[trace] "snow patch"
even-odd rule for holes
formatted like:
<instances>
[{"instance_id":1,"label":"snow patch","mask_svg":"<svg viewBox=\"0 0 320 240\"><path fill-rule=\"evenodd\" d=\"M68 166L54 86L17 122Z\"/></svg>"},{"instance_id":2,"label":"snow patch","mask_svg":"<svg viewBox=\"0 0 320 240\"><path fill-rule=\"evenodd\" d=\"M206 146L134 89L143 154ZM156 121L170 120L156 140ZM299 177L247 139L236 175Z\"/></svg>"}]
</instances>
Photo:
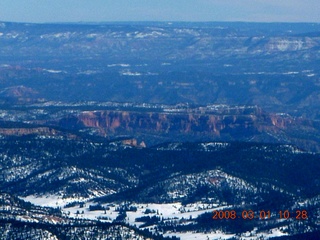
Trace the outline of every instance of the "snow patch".
<instances>
[{"instance_id":1,"label":"snow patch","mask_svg":"<svg viewBox=\"0 0 320 240\"><path fill-rule=\"evenodd\" d=\"M218 231L215 232L207 233L183 232L167 233L163 235L166 237L174 237L172 236L178 237L181 239L191 240L192 239L204 239L202 240L209 239L229 239L234 237L236 235L234 234L228 234Z\"/></svg>"},{"instance_id":2,"label":"snow patch","mask_svg":"<svg viewBox=\"0 0 320 240\"><path fill-rule=\"evenodd\" d=\"M128 70L129 71L120 72L121 75L128 76L141 76L142 74L138 72L132 72Z\"/></svg>"},{"instance_id":3,"label":"snow patch","mask_svg":"<svg viewBox=\"0 0 320 240\"><path fill-rule=\"evenodd\" d=\"M46 69L42 69L45 71L51 73L55 73L55 74L63 72L60 70Z\"/></svg>"},{"instance_id":4,"label":"snow patch","mask_svg":"<svg viewBox=\"0 0 320 240\"><path fill-rule=\"evenodd\" d=\"M312 77L316 75L317 74L308 74L307 77Z\"/></svg>"},{"instance_id":5,"label":"snow patch","mask_svg":"<svg viewBox=\"0 0 320 240\"><path fill-rule=\"evenodd\" d=\"M300 73L298 72L287 72L282 74L286 75L295 75Z\"/></svg>"},{"instance_id":6,"label":"snow patch","mask_svg":"<svg viewBox=\"0 0 320 240\"><path fill-rule=\"evenodd\" d=\"M66 204L77 201L85 201L88 199L82 198L78 198L80 197L74 198L62 198L61 196L55 195L38 196L32 195L30 195L26 197L19 197L25 201L32 203L32 204L44 207L64 207Z\"/></svg>"},{"instance_id":7,"label":"snow patch","mask_svg":"<svg viewBox=\"0 0 320 240\"><path fill-rule=\"evenodd\" d=\"M201 145L205 151L211 151L217 148L226 148L231 145L229 143L219 142L210 142L208 143L201 143Z\"/></svg>"},{"instance_id":8,"label":"snow patch","mask_svg":"<svg viewBox=\"0 0 320 240\"><path fill-rule=\"evenodd\" d=\"M122 63L118 64L108 64L107 67L130 67L130 64Z\"/></svg>"}]
</instances>

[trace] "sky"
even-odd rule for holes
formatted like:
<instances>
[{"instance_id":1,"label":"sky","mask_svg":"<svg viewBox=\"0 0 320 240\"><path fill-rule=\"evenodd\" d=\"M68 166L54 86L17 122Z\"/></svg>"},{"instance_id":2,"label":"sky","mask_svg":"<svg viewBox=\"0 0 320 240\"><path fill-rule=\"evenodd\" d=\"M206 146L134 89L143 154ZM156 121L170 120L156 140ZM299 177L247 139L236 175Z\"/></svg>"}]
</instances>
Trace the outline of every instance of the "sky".
<instances>
[{"instance_id":1,"label":"sky","mask_svg":"<svg viewBox=\"0 0 320 240\"><path fill-rule=\"evenodd\" d=\"M320 22L320 4L319 0L0 0L0 21L27 22L35 23L58 22L99 22L122 21L236 21L259 22Z\"/></svg>"}]
</instances>

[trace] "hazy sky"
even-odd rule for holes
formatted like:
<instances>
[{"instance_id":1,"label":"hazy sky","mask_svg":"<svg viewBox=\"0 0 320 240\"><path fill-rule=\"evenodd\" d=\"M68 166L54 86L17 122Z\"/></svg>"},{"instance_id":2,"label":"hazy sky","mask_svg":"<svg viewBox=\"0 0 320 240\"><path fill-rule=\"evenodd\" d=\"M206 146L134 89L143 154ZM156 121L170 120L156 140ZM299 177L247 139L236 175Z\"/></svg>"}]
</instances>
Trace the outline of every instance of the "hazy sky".
<instances>
[{"instance_id":1,"label":"hazy sky","mask_svg":"<svg viewBox=\"0 0 320 240\"><path fill-rule=\"evenodd\" d=\"M267 22L320 22L320 4L319 0L0 0L0 21L33 22L77 22L81 21L90 22L113 21L244 21Z\"/></svg>"}]
</instances>

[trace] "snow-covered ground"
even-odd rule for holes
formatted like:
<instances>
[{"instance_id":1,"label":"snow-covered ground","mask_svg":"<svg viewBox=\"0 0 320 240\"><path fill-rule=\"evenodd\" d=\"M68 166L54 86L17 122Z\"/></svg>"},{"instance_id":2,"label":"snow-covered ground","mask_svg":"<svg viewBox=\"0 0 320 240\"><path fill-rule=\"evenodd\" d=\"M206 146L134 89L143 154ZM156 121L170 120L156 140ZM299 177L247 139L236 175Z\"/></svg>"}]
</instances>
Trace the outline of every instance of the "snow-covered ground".
<instances>
[{"instance_id":1,"label":"snow-covered ground","mask_svg":"<svg viewBox=\"0 0 320 240\"><path fill-rule=\"evenodd\" d=\"M66 204L77 201L82 202L80 201L85 201L88 199L80 198L75 199L73 198L62 198L61 196L53 195L39 196L29 195L29 196L21 198L22 199L25 201L30 202L35 205L41 206L44 207L55 207L53 208L59 207L63 208Z\"/></svg>"},{"instance_id":2,"label":"snow-covered ground","mask_svg":"<svg viewBox=\"0 0 320 240\"><path fill-rule=\"evenodd\" d=\"M173 236L178 237L182 240L190 240L195 239L199 240L216 239L229 239L235 236L235 234L226 234L222 232L217 231L217 232L208 233L204 233L186 232L181 233L183 232L167 233L163 235L166 237L171 237Z\"/></svg>"},{"instance_id":3,"label":"snow-covered ground","mask_svg":"<svg viewBox=\"0 0 320 240\"><path fill-rule=\"evenodd\" d=\"M189 220L195 219L200 215L207 212L211 212L214 210L220 210L232 206L220 206L217 204L206 204L199 202L182 206L181 202L177 202L173 203L160 204L150 203L137 204L137 203L126 204L126 206L133 207L137 211L126 211L127 216L125 220L129 225L138 227L142 225L142 222L136 222L136 218L144 216L156 216L163 220L174 220L178 221L184 219ZM56 207L60 207L64 214L70 217L104 221L111 222L115 220L119 214L118 209L125 205L125 203L110 203L102 204L100 205L106 209L104 210L89 211L89 207L98 204L88 199L73 198L62 199L61 197L53 195L49 195L47 196L29 196L22 198L24 200L40 206ZM229 239L235 237L235 234L227 234L220 231L213 231L211 232L202 233L190 232L168 232L164 233L164 236L173 236L180 237L181 240L198 239ZM259 237L263 239L268 239L273 237L286 235L276 228L266 232L256 232L256 229L250 232L243 233L240 239L252 239L256 237ZM77 202L73 207L67 207L65 205ZM82 207L78 202L83 202Z\"/></svg>"},{"instance_id":4,"label":"snow-covered ground","mask_svg":"<svg viewBox=\"0 0 320 240\"><path fill-rule=\"evenodd\" d=\"M109 210L88 211L91 204L93 206L97 204L87 199L81 198L62 198L56 195L38 196L31 195L21 199L36 205L46 207L60 207L64 213L69 213L70 211L70 216L79 217L78 212L82 213L81 218L93 219L97 219L101 217L107 217L113 220L117 217L118 213L119 212L115 210L123 204L108 203L110 204L102 204L102 206ZM149 210L154 213L149 216L158 215L163 218L170 219L176 218L181 219L189 219L190 217L195 218L201 214L215 210L222 209L229 206L221 206L209 204L199 203L189 204L184 206L179 202L175 203L160 204L150 203L136 204L134 203L129 205L137 208L137 211L127 211L127 222L131 224L135 224L135 218L143 216L147 216L145 213L146 209L150 209ZM86 202L82 208L77 204L73 207L64 207L68 204L75 202Z\"/></svg>"}]
</instances>

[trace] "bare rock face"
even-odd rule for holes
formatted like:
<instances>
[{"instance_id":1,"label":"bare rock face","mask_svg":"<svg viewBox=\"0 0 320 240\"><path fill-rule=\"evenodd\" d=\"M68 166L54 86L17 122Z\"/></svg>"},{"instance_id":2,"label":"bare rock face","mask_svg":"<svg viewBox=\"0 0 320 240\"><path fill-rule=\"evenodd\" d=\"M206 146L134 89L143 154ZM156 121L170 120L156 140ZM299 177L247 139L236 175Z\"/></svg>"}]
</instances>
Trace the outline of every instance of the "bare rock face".
<instances>
[{"instance_id":1,"label":"bare rock face","mask_svg":"<svg viewBox=\"0 0 320 240\"><path fill-rule=\"evenodd\" d=\"M57 130L53 128L47 127L31 127L27 128L21 127L13 127L11 128L0 128L0 136L22 136L31 135L42 136L46 138L48 137L53 138L65 138L70 140L73 139L80 139L77 135L62 131Z\"/></svg>"},{"instance_id":2,"label":"bare rock face","mask_svg":"<svg viewBox=\"0 0 320 240\"><path fill-rule=\"evenodd\" d=\"M276 143L280 142L293 143L305 149L315 151L320 150L317 137L319 133L319 126L314 122L305 119L292 117L288 115L278 114L269 114L263 111L259 108L239 108L231 109L225 109L215 113L202 111L194 109L187 112L151 112L117 111L112 110L104 111L86 111L74 116L64 118L59 121L60 126L73 126L74 129L89 128L97 130L102 136L114 136L123 134L133 136L149 135L166 136L168 140L174 140L178 135L188 141L194 141L202 139L229 141L245 141L272 142ZM131 142L130 145L138 146L140 144ZM312 135L314 138L307 138L302 136ZM140 141L146 140L148 145L150 145L147 140L142 137Z\"/></svg>"},{"instance_id":3,"label":"bare rock face","mask_svg":"<svg viewBox=\"0 0 320 240\"><path fill-rule=\"evenodd\" d=\"M86 127L92 127L103 128L110 132L116 132L125 131L129 132L142 131L146 131L162 133L174 132L181 133L205 133L211 135L220 135L220 132L229 127L233 128L242 126L246 128L250 128L254 124L255 116L247 115L249 116L231 116L204 114L179 114L157 113L117 112L118 111L101 111L97 112L86 112L78 115L79 123Z\"/></svg>"}]
</instances>

